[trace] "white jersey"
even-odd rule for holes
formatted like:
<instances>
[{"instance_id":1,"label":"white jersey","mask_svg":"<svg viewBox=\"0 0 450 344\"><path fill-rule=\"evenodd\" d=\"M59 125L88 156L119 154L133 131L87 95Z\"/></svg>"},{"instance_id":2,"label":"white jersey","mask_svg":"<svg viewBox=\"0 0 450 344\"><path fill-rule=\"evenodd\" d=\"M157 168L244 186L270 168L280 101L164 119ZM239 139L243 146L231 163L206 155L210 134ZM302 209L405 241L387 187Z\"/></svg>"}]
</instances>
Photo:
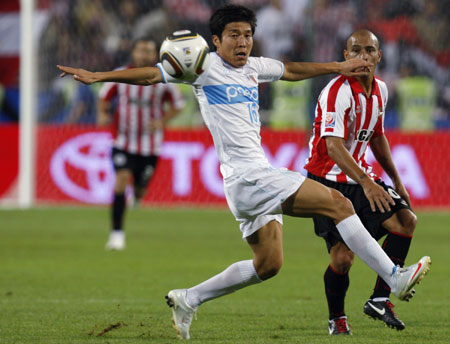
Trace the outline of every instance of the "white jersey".
<instances>
[{"instance_id":1,"label":"white jersey","mask_svg":"<svg viewBox=\"0 0 450 344\"><path fill-rule=\"evenodd\" d=\"M204 121L211 133L221 166L221 172L224 178L249 168L257 166L270 166L261 144L260 129L258 83L263 82L270 82L279 80L284 72L284 64L279 61L263 57L257 58L250 56L245 66L238 68L233 67L226 62L216 53L210 53L210 63L207 69L192 83ZM182 82L167 74L159 63L158 65L163 75L163 82Z\"/></svg>"}]
</instances>

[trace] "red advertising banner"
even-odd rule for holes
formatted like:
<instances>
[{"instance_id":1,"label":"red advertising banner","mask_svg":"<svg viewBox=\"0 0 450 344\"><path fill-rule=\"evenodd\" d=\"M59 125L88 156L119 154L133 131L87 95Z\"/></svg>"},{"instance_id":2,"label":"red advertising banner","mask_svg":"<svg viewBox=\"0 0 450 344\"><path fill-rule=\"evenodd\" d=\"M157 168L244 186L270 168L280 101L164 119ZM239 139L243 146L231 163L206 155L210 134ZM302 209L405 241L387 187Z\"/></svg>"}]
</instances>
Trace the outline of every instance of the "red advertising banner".
<instances>
[{"instance_id":1,"label":"red advertising banner","mask_svg":"<svg viewBox=\"0 0 450 344\"><path fill-rule=\"evenodd\" d=\"M36 203L67 203L108 204L111 200L115 176L110 159L110 153L112 137L109 133L95 127L83 126L57 125L53 126L41 126L37 129L36 184ZM226 206L219 165L210 134L205 128L196 130L167 130L160 161L143 202L147 204L166 206L193 205L208 206ZM450 144L450 132L436 132L425 134L414 133L409 134L396 131L388 131L386 135L390 141L393 159L410 194L414 208L450 208L450 178L445 174L450 168L450 155L447 148ZM277 167L283 166L304 173L303 167L308 154L307 144L309 133L302 131L275 131L265 128L262 132L262 141L268 157L272 164ZM0 183L0 199L5 195L17 179L18 153L18 126L0 126L0 146L2 150L0 161L2 176ZM374 165L376 173L389 183L389 178L385 175L369 151L367 160Z\"/></svg>"}]
</instances>

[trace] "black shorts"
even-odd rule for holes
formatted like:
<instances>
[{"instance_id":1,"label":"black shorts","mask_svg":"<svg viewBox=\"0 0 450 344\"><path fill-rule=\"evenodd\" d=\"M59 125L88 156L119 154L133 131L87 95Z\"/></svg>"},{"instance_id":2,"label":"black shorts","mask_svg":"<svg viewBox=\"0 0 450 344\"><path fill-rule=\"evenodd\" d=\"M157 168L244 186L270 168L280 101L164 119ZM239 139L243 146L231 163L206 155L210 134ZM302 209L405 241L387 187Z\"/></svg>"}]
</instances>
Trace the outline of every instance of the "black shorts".
<instances>
[{"instance_id":1,"label":"black shorts","mask_svg":"<svg viewBox=\"0 0 450 344\"><path fill-rule=\"evenodd\" d=\"M112 159L115 171L126 169L130 170L133 174L134 186L136 187L145 188L153 175L155 169L158 161L158 156L154 155L146 156L128 153L128 152L113 148L112 153Z\"/></svg>"},{"instance_id":2,"label":"black shorts","mask_svg":"<svg viewBox=\"0 0 450 344\"><path fill-rule=\"evenodd\" d=\"M378 210L373 213L370 207L370 203L365 195L362 187L358 184L347 184L330 181L313 175L308 172L308 178L315 180L328 187L333 188L339 191L352 202L354 208L356 213L371 236L378 240L389 232L382 226L383 222L391 217L395 213L402 209L411 209L406 201L390 186L381 181L376 182L387 191L395 202L394 206L391 205L391 211L387 211L383 214ZM338 242L344 242L335 225L334 221L326 217L313 217L316 235L324 238L327 245L328 251Z\"/></svg>"}]
</instances>

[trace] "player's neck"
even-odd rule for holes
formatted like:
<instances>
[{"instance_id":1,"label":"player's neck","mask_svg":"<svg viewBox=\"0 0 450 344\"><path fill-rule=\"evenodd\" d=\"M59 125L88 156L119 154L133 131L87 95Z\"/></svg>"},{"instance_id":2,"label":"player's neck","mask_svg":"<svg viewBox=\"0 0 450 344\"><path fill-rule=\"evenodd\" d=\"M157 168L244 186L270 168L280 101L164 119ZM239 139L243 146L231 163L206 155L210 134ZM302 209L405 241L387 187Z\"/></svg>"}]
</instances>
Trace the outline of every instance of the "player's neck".
<instances>
[{"instance_id":1,"label":"player's neck","mask_svg":"<svg viewBox=\"0 0 450 344\"><path fill-rule=\"evenodd\" d=\"M361 86L363 90L367 97L370 97L372 91L374 76L372 75L370 75L366 77L358 77L356 78L358 82Z\"/></svg>"}]
</instances>

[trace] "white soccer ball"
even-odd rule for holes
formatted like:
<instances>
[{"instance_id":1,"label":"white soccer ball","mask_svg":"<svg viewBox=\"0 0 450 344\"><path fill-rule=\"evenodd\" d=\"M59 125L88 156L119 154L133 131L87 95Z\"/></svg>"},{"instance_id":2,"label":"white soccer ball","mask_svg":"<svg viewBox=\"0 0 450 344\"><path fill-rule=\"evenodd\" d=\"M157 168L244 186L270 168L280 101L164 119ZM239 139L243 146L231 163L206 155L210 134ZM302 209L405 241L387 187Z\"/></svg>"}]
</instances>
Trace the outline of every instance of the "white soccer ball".
<instances>
[{"instance_id":1,"label":"white soccer ball","mask_svg":"<svg viewBox=\"0 0 450 344\"><path fill-rule=\"evenodd\" d=\"M164 40L160 49L160 57L161 63L165 71L170 75L175 78L187 81L193 81L201 74L202 74L209 64L209 48L207 43L203 37L188 30L182 30L175 32Z\"/></svg>"}]
</instances>

